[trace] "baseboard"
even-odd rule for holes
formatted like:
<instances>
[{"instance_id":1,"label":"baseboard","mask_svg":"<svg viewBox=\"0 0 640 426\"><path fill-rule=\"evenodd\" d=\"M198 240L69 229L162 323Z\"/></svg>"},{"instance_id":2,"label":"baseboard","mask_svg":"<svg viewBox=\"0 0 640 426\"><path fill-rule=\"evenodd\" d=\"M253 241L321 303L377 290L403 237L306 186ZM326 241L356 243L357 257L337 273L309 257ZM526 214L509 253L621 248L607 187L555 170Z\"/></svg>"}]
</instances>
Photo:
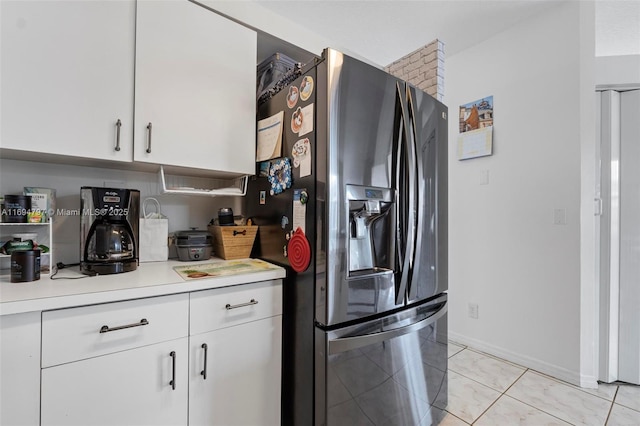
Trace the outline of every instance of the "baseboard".
<instances>
[{"instance_id":1,"label":"baseboard","mask_svg":"<svg viewBox=\"0 0 640 426\"><path fill-rule=\"evenodd\" d=\"M501 358L505 360L536 371L550 376L557 379L580 387L589 388L597 388L597 378L590 376L583 376L578 371L574 371L545 362L535 358L511 351L501 347L489 344L485 342L449 331L448 336L450 340L479 351Z\"/></svg>"}]
</instances>

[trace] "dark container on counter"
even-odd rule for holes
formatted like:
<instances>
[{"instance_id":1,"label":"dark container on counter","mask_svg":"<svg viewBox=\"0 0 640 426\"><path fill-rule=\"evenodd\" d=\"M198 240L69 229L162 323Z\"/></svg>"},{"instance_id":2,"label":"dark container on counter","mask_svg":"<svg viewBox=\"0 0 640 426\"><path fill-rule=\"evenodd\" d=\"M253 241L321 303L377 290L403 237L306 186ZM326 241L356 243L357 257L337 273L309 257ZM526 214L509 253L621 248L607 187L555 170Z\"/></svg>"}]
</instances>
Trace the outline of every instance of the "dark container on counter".
<instances>
[{"instance_id":1,"label":"dark container on counter","mask_svg":"<svg viewBox=\"0 0 640 426\"><path fill-rule=\"evenodd\" d=\"M35 281L40 279L40 250L20 250L12 253L11 256L11 282L28 282Z\"/></svg>"},{"instance_id":2,"label":"dark container on counter","mask_svg":"<svg viewBox=\"0 0 640 426\"><path fill-rule=\"evenodd\" d=\"M234 217L232 208L221 208L218 212L218 217L219 225L222 226L227 226L234 225Z\"/></svg>"},{"instance_id":3,"label":"dark container on counter","mask_svg":"<svg viewBox=\"0 0 640 426\"><path fill-rule=\"evenodd\" d=\"M31 197L23 195L5 195L4 197L3 222L14 223L27 223L27 214L31 207Z\"/></svg>"}]
</instances>

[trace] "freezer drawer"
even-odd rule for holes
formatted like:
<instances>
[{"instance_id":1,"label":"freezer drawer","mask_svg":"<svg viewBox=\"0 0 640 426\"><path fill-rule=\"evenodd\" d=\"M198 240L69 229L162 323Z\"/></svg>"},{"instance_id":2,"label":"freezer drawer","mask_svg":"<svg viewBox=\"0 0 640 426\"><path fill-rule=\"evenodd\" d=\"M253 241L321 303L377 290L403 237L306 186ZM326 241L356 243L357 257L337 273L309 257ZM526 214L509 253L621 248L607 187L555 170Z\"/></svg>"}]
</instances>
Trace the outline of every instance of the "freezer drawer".
<instances>
[{"instance_id":1,"label":"freezer drawer","mask_svg":"<svg viewBox=\"0 0 640 426\"><path fill-rule=\"evenodd\" d=\"M443 295L434 300L394 315L347 328L329 331L316 328L316 425L337 426L359 424L388 425L424 425L437 424L447 403L447 294Z\"/></svg>"}]
</instances>

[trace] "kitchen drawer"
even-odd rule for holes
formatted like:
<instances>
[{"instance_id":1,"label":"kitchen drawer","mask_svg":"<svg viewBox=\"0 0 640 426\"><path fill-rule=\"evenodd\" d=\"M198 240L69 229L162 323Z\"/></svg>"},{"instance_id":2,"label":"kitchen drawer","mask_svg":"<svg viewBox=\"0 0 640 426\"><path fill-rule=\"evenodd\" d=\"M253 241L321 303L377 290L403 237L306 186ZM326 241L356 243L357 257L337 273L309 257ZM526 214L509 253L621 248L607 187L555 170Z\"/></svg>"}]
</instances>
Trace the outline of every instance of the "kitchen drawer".
<instances>
[{"instance_id":1,"label":"kitchen drawer","mask_svg":"<svg viewBox=\"0 0 640 426\"><path fill-rule=\"evenodd\" d=\"M196 292L192 292L190 296L190 334L193 335L240 324L282 314L282 280L267 281Z\"/></svg>"},{"instance_id":2,"label":"kitchen drawer","mask_svg":"<svg viewBox=\"0 0 640 426\"><path fill-rule=\"evenodd\" d=\"M189 297L187 293L174 295L141 299L42 312L42 368L107 354L188 336Z\"/></svg>"}]
</instances>

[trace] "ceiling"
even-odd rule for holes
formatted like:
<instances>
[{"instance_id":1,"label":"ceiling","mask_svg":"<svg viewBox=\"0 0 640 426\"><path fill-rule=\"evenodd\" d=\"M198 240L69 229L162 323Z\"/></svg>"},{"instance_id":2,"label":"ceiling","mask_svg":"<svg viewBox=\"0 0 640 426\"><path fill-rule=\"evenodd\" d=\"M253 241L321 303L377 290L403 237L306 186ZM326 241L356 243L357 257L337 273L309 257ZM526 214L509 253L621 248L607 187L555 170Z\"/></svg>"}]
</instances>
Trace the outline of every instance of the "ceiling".
<instances>
[{"instance_id":1,"label":"ceiling","mask_svg":"<svg viewBox=\"0 0 640 426\"><path fill-rule=\"evenodd\" d=\"M334 41L333 47L350 52L382 66L387 65L437 38L444 42L446 55L450 56L494 35L534 15L558 6L569 0L416 0L412 1L398 0L298 0L294 1L270 0L258 0L260 5L276 13ZM596 5L596 51L599 56L627 54L640 54L640 0L597 0Z\"/></svg>"}]
</instances>

